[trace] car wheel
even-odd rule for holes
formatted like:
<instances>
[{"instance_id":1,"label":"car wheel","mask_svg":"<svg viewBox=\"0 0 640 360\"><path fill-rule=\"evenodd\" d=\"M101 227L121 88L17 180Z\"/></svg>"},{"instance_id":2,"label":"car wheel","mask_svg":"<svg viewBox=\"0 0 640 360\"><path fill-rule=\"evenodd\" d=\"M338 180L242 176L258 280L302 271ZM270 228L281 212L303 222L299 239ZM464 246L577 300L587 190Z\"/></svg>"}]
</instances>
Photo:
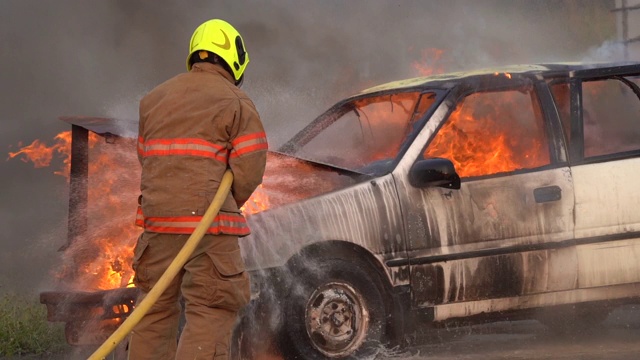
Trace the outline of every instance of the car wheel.
<instances>
[{"instance_id":1,"label":"car wheel","mask_svg":"<svg viewBox=\"0 0 640 360\"><path fill-rule=\"evenodd\" d=\"M285 302L283 335L281 343L281 349L287 359L333 359L360 358L374 353L381 348L384 332L385 307L381 293L373 278L355 263L332 259L324 260L312 269L308 269L302 276L296 276L292 290Z\"/></svg>"}]
</instances>

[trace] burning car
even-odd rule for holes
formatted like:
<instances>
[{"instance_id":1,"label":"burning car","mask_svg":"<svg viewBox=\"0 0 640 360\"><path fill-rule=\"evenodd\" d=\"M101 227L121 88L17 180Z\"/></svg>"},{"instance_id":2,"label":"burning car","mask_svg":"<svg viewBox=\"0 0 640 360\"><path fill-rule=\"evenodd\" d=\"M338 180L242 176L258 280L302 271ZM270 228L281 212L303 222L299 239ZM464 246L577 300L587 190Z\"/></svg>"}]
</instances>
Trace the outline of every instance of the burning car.
<instances>
[{"instance_id":1,"label":"burning car","mask_svg":"<svg viewBox=\"0 0 640 360\"><path fill-rule=\"evenodd\" d=\"M387 344L403 344L423 324L536 317L551 326L582 325L604 319L613 306L640 300L640 188L637 183L640 171L640 64L555 64L515 66L410 79L374 87L337 103L269 156L263 187L256 191L248 218L253 234L240 240L246 266L252 277L255 301L247 310L236 336L237 351L243 351L252 328L269 329L280 339L280 350L286 358L312 359L362 357ZM114 122L71 119L75 129L113 135L125 135ZM43 293L53 319L64 319L63 309L53 299L70 296L66 293ZM127 311L101 311L102 319L127 316L131 298L120 294ZM119 306L113 295L93 306L113 309Z\"/></svg>"}]
</instances>

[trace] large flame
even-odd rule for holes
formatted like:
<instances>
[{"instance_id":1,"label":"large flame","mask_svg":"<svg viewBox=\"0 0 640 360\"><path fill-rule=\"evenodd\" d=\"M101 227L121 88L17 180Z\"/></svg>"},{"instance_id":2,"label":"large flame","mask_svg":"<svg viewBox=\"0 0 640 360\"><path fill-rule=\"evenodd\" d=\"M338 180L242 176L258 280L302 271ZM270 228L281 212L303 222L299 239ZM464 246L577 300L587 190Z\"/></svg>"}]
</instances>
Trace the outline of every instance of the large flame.
<instances>
[{"instance_id":1,"label":"large flame","mask_svg":"<svg viewBox=\"0 0 640 360\"><path fill-rule=\"evenodd\" d=\"M131 280L133 275L131 267L134 246L141 229L134 225L134 216L137 206L137 194L139 194L140 169L135 150L136 143L134 139L119 138L115 144L109 144L103 140L95 143L90 149L87 213L89 233L88 246L98 250L93 256L81 258L82 266L75 271L83 271L89 286L94 286L99 289L107 289L125 286L132 286ZM73 244L80 249L85 250L85 246ZM73 254L75 249L71 247L67 253Z\"/></svg>"},{"instance_id":2,"label":"large flame","mask_svg":"<svg viewBox=\"0 0 640 360\"><path fill-rule=\"evenodd\" d=\"M542 147L539 134L535 134L534 130L516 126L508 126L510 119L517 118L517 114L507 113L507 108L517 109L518 107L503 107L484 97L478 97L472 106L459 106L451 115L449 119L439 131L425 152L423 156L445 158L452 161L460 177L471 177L536 167L545 164L549 158L548 149ZM511 92L498 93L491 100L499 99L499 103L515 103L525 98L515 99L516 94Z\"/></svg>"},{"instance_id":3,"label":"large flame","mask_svg":"<svg viewBox=\"0 0 640 360\"><path fill-rule=\"evenodd\" d=\"M548 158L548 151L533 134L520 133L512 127L505 126L503 120L517 115L505 113L499 113L500 104L485 102L469 107L459 107L455 110L424 153L424 157L439 157L451 160L461 177L471 177L510 171L518 169L535 167L545 163ZM445 50L434 48L429 48L421 51L420 61L414 61L412 65L419 75L426 76L445 72L442 60ZM513 93L505 92L499 96L503 97L499 102L503 104L515 100ZM501 73L496 72L494 76L502 76L511 79L512 75L508 73ZM519 139L518 143L514 144L512 139Z\"/></svg>"},{"instance_id":4,"label":"large flame","mask_svg":"<svg viewBox=\"0 0 640 360\"><path fill-rule=\"evenodd\" d=\"M67 280L72 278L73 284L67 284L82 290L99 289L108 289L130 285L132 274L130 265L132 258L132 249L139 231L133 224L136 205L136 197L140 173L133 140L122 139L116 144L108 144L99 135L89 132L89 165L87 214L89 231L84 238L75 239L64 252L62 266L54 271L54 276ZM55 136L55 143L50 146L40 140L36 140L18 151L9 153L9 159L18 158L26 162L32 162L36 168L50 166L55 154L63 160L62 168L54 173L69 178L71 141L71 131L65 131Z\"/></svg>"},{"instance_id":5,"label":"large flame","mask_svg":"<svg viewBox=\"0 0 640 360\"><path fill-rule=\"evenodd\" d=\"M133 225L139 192L140 170L137 158L134 139L118 138L115 143L107 143L104 138L89 131L89 163L87 215L89 231L84 238L74 239L62 255L63 261L62 266L54 271L54 276L66 281L71 280L73 284L66 284L78 289L87 290L100 290L131 286L133 273L131 267L134 246L141 229ZM57 135L52 146L38 139L14 152L10 152L7 160L17 158L25 162L32 162L36 168L49 167L56 156L62 159L62 169L54 172L69 179L71 144L71 131L66 131ZM252 214L269 208L269 199L261 185L241 210L246 214Z\"/></svg>"}]
</instances>

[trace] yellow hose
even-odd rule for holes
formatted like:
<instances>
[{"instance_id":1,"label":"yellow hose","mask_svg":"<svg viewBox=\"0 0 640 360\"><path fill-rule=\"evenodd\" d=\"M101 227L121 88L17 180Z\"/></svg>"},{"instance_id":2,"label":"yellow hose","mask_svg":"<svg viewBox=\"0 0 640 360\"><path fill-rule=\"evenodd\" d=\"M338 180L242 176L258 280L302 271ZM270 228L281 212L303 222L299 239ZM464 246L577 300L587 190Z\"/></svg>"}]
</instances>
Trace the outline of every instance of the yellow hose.
<instances>
[{"instance_id":1,"label":"yellow hose","mask_svg":"<svg viewBox=\"0 0 640 360\"><path fill-rule=\"evenodd\" d=\"M105 359L143 317L166 289L170 283L187 261L206 232L215 217L218 213L227 195L230 190L233 179L233 173L228 169L223 176L218 190L212 202L198 225L176 257L155 285L141 302L137 304L134 310L118 328L87 360L100 360Z\"/></svg>"}]
</instances>

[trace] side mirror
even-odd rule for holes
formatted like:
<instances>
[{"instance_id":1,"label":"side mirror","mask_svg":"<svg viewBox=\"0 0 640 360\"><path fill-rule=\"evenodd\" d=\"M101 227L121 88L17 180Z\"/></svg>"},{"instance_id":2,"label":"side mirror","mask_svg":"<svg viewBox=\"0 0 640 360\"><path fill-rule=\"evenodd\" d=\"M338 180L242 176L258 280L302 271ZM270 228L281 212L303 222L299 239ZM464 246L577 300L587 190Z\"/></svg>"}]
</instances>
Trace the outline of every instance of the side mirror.
<instances>
[{"instance_id":1,"label":"side mirror","mask_svg":"<svg viewBox=\"0 0 640 360\"><path fill-rule=\"evenodd\" d=\"M453 164L450 160L441 158L433 158L431 159L420 160L413 164L409 172L409 182L415 187L421 188L434 186L452 189L460 189L461 185L461 181L459 176L456 172Z\"/></svg>"}]
</instances>

